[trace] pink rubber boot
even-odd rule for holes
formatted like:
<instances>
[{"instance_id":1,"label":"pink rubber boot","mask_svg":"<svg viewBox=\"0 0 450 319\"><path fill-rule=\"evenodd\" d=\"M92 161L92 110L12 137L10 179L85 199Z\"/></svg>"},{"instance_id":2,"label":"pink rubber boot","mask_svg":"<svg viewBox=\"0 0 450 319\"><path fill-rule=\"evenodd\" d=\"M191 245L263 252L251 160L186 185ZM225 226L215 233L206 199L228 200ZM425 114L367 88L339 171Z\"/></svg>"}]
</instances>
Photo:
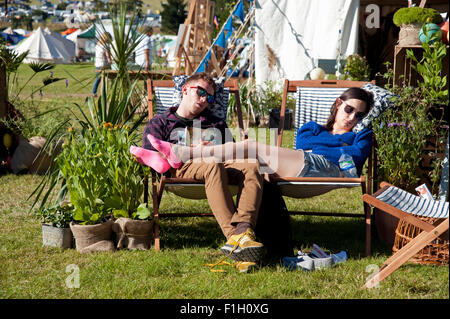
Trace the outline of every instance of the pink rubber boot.
<instances>
[{"instance_id":1,"label":"pink rubber boot","mask_svg":"<svg viewBox=\"0 0 450 319\"><path fill-rule=\"evenodd\" d=\"M152 168L159 173L164 173L170 169L170 165L166 159L165 159L157 152L134 146L130 146L130 153L135 156L136 160L140 163L144 165L148 166Z\"/></svg>"},{"instance_id":2,"label":"pink rubber boot","mask_svg":"<svg viewBox=\"0 0 450 319\"><path fill-rule=\"evenodd\" d=\"M149 135L148 133L147 138L155 149L157 150L165 156L167 160L171 167L175 168L179 168L183 163L178 159L177 155L173 152L171 147L171 143L164 141L160 140L156 138L150 134Z\"/></svg>"}]
</instances>

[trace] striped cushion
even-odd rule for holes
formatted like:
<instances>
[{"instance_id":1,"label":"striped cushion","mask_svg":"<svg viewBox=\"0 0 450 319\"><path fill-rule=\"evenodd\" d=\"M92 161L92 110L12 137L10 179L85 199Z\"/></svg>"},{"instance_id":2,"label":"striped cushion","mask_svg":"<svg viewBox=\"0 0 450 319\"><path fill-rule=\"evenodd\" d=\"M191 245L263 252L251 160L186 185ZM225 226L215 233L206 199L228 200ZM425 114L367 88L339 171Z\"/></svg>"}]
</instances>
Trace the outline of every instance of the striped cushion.
<instances>
[{"instance_id":1,"label":"striped cushion","mask_svg":"<svg viewBox=\"0 0 450 319\"><path fill-rule=\"evenodd\" d=\"M161 114L165 112L168 108L172 106L174 97L175 89L172 87L155 87L156 107L157 114Z\"/></svg>"},{"instance_id":2,"label":"striped cushion","mask_svg":"<svg viewBox=\"0 0 450 319\"><path fill-rule=\"evenodd\" d=\"M297 87L296 97L295 126L294 147L295 149L296 142L297 130L306 123L310 121L314 121L319 124L324 125L330 114L331 107L334 102L347 88L323 88Z\"/></svg>"},{"instance_id":3,"label":"striped cushion","mask_svg":"<svg viewBox=\"0 0 450 319\"><path fill-rule=\"evenodd\" d=\"M440 218L448 218L448 202L440 201L435 201L426 199L412 194L396 187L391 186L375 198L378 199L392 206L405 212L419 216L425 217Z\"/></svg>"}]
</instances>

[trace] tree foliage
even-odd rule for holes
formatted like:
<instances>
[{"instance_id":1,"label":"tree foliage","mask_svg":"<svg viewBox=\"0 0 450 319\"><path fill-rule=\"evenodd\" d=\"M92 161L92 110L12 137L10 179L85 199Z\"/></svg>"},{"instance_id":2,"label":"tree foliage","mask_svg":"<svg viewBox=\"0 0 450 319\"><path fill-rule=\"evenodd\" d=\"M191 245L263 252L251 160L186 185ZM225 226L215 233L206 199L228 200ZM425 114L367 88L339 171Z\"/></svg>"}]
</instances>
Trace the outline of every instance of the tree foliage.
<instances>
[{"instance_id":1,"label":"tree foliage","mask_svg":"<svg viewBox=\"0 0 450 319\"><path fill-rule=\"evenodd\" d=\"M161 20L162 18L162 31L169 33L177 34L178 32L179 25L184 23L187 15L186 8L186 4L185 6L184 0L168 0L168 3L162 3Z\"/></svg>"}]
</instances>

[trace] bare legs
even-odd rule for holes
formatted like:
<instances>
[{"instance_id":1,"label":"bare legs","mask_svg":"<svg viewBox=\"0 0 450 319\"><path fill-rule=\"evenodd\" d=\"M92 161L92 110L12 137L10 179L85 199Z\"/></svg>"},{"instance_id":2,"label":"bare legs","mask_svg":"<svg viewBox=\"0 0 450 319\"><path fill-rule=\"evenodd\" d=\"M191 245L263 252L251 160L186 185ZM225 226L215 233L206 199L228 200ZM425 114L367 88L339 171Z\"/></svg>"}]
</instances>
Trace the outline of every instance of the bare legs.
<instances>
[{"instance_id":1,"label":"bare legs","mask_svg":"<svg viewBox=\"0 0 450 319\"><path fill-rule=\"evenodd\" d=\"M220 145L191 147L172 144L172 148L182 162L186 162L189 160L196 160L223 162L233 160L245 159L258 161L263 168L268 167L265 173L274 174L287 177L296 177L303 167L304 157L303 151L277 147L260 143L252 140L243 141L235 143L231 142Z\"/></svg>"}]
</instances>

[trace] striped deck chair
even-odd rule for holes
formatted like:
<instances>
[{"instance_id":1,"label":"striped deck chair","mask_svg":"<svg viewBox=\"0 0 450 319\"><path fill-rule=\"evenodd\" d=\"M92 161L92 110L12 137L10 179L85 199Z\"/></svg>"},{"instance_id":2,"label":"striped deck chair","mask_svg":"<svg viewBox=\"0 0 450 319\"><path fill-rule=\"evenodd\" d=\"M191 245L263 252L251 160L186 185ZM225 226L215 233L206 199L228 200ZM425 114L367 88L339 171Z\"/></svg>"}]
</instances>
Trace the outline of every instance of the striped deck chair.
<instances>
[{"instance_id":1,"label":"striped deck chair","mask_svg":"<svg viewBox=\"0 0 450 319\"><path fill-rule=\"evenodd\" d=\"M449 208L448 201L438 201L428 200L409 193L387 183L381 183L380 188L374 195L363 194L363 200L370 205L378 208L421 229L423 231L384 262L379 272L365 283L364 288L370 288L374 287L406 262L431 242L440 236L449 229L449 225L448 212ZM439 219L433 224L427 223L416 216L436 218Z\"/></svg>"},{"instance_id":2,"label":"striped deck chair","mask_svg":"<svg viewBox=\"0 0 450 319\"><path fill-rule=\"evenodd\" d=\"M373 288L414 256L426 246L440 236L449 229L449 180L448 176L449 168L449 140L447 136L446 153L443 165L440 187L438 196L439 200L429 200L410 193L384 182L380 183L380 189L372 195L366 194L363 195L363 201L415 226L422 230L417 236L386 260L378 272L364 284L364 288ZM432 224L419 218L426 217L431 218Z\"/></svg>"},{"instance_id":3,"label":"striped deck chair","mask_svg":"<svg viewBox=\"0 0 450 319\"><path fill-rule=\"evenodd\" d=\"M336 80L314 80L290 81L286 79L284 84L284 88L280 113L280 121L279 125L277 145L282 145L282 139L284 124L284 117L288 93L295 93L296 100L294 148L297 130L304 124L310 121L314 121L320 124L325 124L330 113L330 109L333 103L344 91L350 87L361 87L368 82ZM272 181L277 183L280 187L283 195L294 198L308 198L326 193L334 189L341 188L361 187L363 194L371 191L372 179L372 154L369 158L369 163L368 176L363 176L356 178L333 178L311 177L280 177L272 178ZM365 214L360 214L329 212L309 212L289 211L293 215L308 215L325 216L354 217L365 218L366 232L366 242L365 253L367 256L371 254L371 211L369 206L363 203Z\"/></svg>"},{"instance_id":4,"label":"striped deck chair","mask_svg":"<svg viewBox=\"0 0 450 319\"><path fill-rule=\"evenodd\" d=\"M206 195L203 182L191 179L175 178L169 178L163 175L159 176L153 169L151 177L153 209L155 250L160 250L159 218L170 217L210 217L214 215L210 212L202 213L159 213L159 208L162 197L165 190L184 198L196 200L202 199L206 199ZM164 113L167 109L173 105L174 97L176 97L175 86L173 80L166 80L154 81L150 79L147 80L148 100L148 108L149 120L153 117L154 111L154 102L156 102L156 114ZM226 119L229 94L235 94L238 120L238 124L242 133L243 125L243 121L240 103L239 88L237 79L232 79L225 82L220 106L212 110L219 117ZM145 180L144 202L148 203L148 180ZM238 186L234 185L230 185L230 190L233 196L238 193Z\"/></svg>"}]
</instances>

